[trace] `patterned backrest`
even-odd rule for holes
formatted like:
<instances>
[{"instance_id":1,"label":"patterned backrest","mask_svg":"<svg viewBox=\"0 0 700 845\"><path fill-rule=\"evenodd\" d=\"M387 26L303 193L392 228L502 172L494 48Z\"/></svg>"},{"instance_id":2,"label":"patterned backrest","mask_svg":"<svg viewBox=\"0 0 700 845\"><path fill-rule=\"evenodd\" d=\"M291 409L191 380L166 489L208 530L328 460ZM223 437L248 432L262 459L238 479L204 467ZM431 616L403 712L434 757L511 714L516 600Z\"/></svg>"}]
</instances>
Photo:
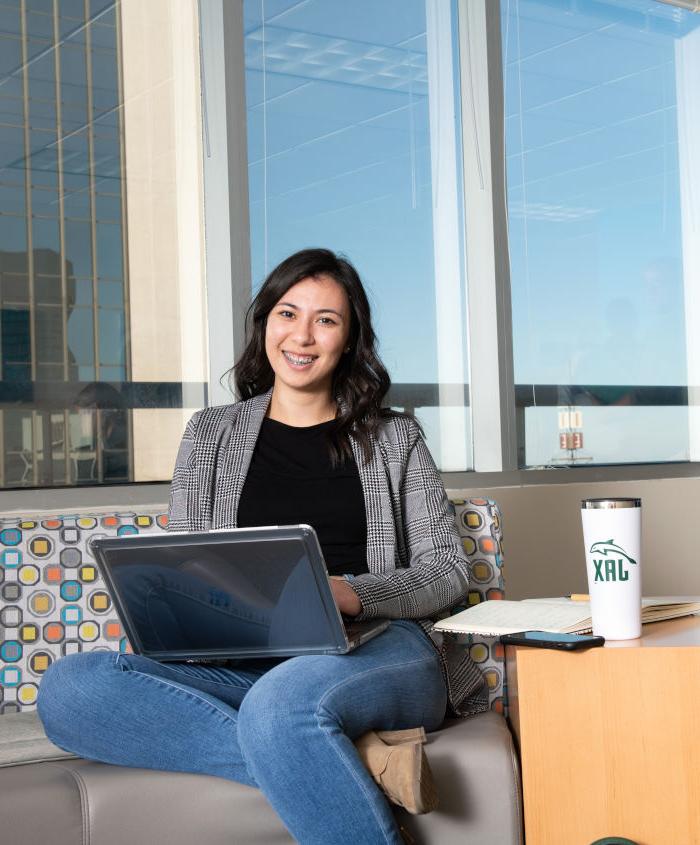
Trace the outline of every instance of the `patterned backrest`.
<instances>
[{"instance_id":1,"label":"patterned backrest","mask_svg":"<svg viewBox=\"0 0 700 845\"><path fill-rule=\"evenodd\" d=\"M500 600L505 598L503 567L501 514L498 505L492 500L481 498L460 499L452 497L451 502L455 511L455 520L465 551L471 563L471 588L464 606L471 606L486 600ZM470 652L470 656L480 667L488 684L490 707L500 713L505 713L506 692L505 688L504 649L498 638L472 635L459 635L458 639Z\"/></svg>"},{"instance_id":2,"label":"patterned backrest","mask_svg":"<svg viewBox=\"0 0 700 845\"><path fill-rule=\"evenodd\" d=\"M88 541L95 537L164 531L168 521L163 507L155 510L124 513L84 514L46 518L24 517L0 519L0 713L34 709L41 677L51 663L65 654L94 649L124 650L128 647L123 631L88 547Z\"/></svg>"},{"instance_id":3,"label":"patterned backrest","mask_svg":"<svg viewBox=\"0 0 700 845\"><path fill-rule=\"evenodd\" d=\"M26 517L0 518L0 713L34 709L41 677L51 663L64 655L85 650L126 650L128 645L109 596L95 566L88 544L95 537L164 531L168 522L164 507L156 507L134 512L73 514L53 517ZM453 499L456 523L467 554L472 562L472 588L467 603L474 604L488 598L503 598L500 514L496 503L485 499ZM498 641L462 637L472 657L482 668L489 686L491 706L503 713L503 653Z\"/></svg>"}]
</instances>

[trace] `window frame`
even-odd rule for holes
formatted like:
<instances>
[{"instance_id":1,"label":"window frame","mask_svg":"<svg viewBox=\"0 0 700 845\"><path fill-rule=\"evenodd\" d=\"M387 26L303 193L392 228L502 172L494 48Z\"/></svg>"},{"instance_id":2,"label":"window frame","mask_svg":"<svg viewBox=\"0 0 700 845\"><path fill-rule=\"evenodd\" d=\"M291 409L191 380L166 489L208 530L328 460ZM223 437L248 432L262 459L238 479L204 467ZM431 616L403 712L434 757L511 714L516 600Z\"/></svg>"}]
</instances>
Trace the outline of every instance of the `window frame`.
<instances>
[{"instance_id":1,"label":"window frame","mask_svg":"<svg viewBox=\"0 0 700 845\"><path fill-rule=\"evenodd\" d=\"M623 464L549 469L519 469L518 417L525 409L515 407L504 151L500 4L487 0L458 0L462 126L462 169L464 181L470 381L474 470L441 473L447 489L486 489L498 487L696 477L700 474L700 462ZM208 395L211 406L231 402L233 396L220 378L244 348L245 313L249 303L251 265L245 91L243 0L199 0L203 117L209 373ZM57 511L85 507L85 487L0 489L0 512ZM98 509L166 503L170 481L158 483L144 482L90 487L90 507Z\"/></svg>"}]
</instances>

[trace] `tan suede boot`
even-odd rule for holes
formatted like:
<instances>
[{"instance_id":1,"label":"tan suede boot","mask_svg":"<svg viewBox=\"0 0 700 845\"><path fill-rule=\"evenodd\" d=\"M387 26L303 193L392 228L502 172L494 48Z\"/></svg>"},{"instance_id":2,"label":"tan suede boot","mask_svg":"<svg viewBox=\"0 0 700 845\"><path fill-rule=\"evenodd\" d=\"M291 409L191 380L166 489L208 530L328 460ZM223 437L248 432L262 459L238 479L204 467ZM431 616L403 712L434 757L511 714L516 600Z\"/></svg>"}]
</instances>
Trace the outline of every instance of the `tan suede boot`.
<instances>
[{"instance_id":1,"label":"tan suede boot","mask_svg":"<svg viewBox=\"0 0 700 845\"><path fill-rule=\"evenodd\" d=\"M388 745L377 732L371 731L356 740L355 745L362 760L375 781L383 790L391 802L405 808L411 814L421 814L429 812L437 808L438 800L431 772L423 747L424 731L415 739ZM385 734L394 734L402 732L381 732Z\"/></svg>"},{"instance_id":2,"label":"tan suede boot","mask_svg":"<svg viewBox=\"0 0 700 845\"><path fill-rule=\"evenodd\" d=\"M414 728L399 730L392 730L376 731L377 736L385 743L389 745L396 745L408 742L417 742L424 744L427 740L425 729L423 726Z\"/></svg>"}]
</instances>

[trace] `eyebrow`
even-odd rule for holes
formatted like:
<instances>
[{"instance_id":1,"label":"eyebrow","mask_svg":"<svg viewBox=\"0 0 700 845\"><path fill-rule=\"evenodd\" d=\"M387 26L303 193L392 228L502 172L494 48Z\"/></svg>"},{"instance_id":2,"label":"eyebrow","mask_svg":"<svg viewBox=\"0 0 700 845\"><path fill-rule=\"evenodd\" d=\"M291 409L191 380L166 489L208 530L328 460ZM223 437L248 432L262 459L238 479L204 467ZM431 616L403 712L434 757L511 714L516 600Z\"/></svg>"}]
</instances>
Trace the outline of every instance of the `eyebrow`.
<instances>
[{"instance_id":1,"label":"eyebrow","mask_svg":"<svg viewBox=\"0 0 700 845\"><path fill-rule=\"evenodd\" d=\"M341 319L344 319L342 314L334 309L328 308L323 308L316 311L317 314L326 313L332 313L336 315ZM290 302L279 302L277 306L286 306L294 308L296 310L300 310L296 305Z\"/></svg>"}]
</instances>

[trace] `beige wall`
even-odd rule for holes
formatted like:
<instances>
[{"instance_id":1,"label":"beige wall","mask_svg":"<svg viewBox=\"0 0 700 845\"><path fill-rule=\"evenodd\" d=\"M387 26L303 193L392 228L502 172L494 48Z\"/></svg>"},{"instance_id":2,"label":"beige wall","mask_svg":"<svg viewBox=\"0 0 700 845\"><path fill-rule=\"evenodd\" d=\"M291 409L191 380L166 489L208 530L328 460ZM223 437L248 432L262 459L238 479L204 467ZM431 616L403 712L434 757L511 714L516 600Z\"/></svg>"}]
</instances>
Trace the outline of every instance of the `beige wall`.
<instances>
[{"instance_id":1,"label":"beige wall","mask_svg":"<svg viewBox=\"0 0 700 845\"><path fill-rule=\"evenodd\" d=\"M643 543L642 547L643 591L645 595L700 595L700 562L697 557L700 544L700 514L697 504L700 499L700 477L638 481L539 485L470 490L468 495L487 496L496 500L503 511L505 577L507 598L516 599L587 591L580 517L580 499L588 497L615 496L641 497L643 509Z\"/></svg>"}]
</instances>

